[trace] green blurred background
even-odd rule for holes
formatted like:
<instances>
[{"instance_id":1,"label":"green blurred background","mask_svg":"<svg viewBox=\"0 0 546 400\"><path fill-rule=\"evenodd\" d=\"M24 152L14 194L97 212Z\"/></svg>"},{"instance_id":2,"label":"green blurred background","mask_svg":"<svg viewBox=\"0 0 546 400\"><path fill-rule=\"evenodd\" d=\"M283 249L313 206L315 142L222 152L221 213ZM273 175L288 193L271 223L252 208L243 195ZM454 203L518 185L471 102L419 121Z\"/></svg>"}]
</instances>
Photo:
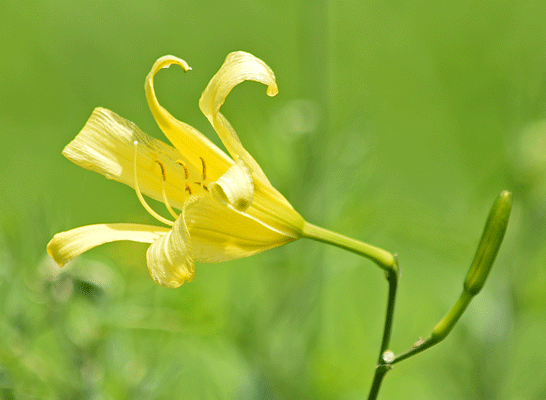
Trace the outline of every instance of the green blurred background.
<instances>
[{"instance_id":1,"label":"green blurred background","mask_svg":"<svg viewBox=\"0 0 546 400\"><path fill-rule=\"evenodd\" d=\"M110 244L88 252L60 271L45 252L46 242L58 231L98 222L153 222L130 188L79 168L62 157L61 150L80 131L95 106L109 108L158 138L163 138L148 109L143 90L144 78L157 58L168 53L182 57L194 68L190 74L173 67L159 74L155 82L160 102L173 114L219 142L197 105L200 94L230 51L246 50L263 59L276 73L280 94L271 100L261 85L248 83L236 88L222 109L272 182L308 221L398 253L402 272L391 348L398 354L429 333L457 298L492 201L503 188L513 191L515 204L505 240L487 284L444 343L396 366L385 378L380 399L546 399L546 242L546 3L533 1L320 1L302 0L206 2L172 1L2 1L0 6L0 195L0 399L362 399L367 395L380 342L387 288L382 272L373 264L341 250L304 240L242 260L216 264L197 264L195 281L175 290L160 288L149 277L145 263L146 246L133 243Z\"/></svg>"}]
</instances>

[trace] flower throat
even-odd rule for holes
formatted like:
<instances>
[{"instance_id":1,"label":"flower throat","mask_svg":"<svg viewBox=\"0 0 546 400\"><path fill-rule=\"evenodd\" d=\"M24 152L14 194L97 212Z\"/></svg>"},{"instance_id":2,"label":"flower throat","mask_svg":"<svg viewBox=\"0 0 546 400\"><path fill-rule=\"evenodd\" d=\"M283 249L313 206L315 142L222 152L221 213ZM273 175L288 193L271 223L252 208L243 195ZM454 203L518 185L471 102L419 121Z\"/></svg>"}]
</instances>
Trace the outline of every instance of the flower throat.
<instances>
[{"instance_id":1,"label":"flower throat","mask_svg":"<svg viewBox=\"0 0 546 400\"><path fill-rule=\"evenodd\" d=\"M138 183L137 165L138 141L134 141L134 150L133 165L135 189L138 199L142 205L150 215L160 222L170 226L174 226L174 222L162 216L152 209L150 205L145 200L140 190ZM175 163L183 167L186 182L185 185L185 190L189 196L191 196L198 193L209 192L207 182L206 165L205 161L201 156L200 158L202 165L202 180L193 182L193 184L198 186L201 190L195 192L188 181L189 179L189 171L185 162L181 160L176 160ZM161 161L156 159L155 161L159 166L161 170L161 190L163 202L165 205L168 211L175 220L179 218L179 215L173 210L167 197L165 188L166 174L165 165Z\"/></svg>"}]
</instances>

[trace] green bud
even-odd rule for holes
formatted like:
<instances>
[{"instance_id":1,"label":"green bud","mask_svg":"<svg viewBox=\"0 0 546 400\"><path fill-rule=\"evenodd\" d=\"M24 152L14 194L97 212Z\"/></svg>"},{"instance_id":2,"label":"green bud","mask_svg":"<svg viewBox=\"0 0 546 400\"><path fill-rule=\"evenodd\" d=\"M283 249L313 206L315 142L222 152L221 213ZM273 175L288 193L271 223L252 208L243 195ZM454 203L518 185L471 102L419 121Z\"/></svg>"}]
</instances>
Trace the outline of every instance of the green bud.
<instances>
[{"instance_id":1,"label":"green bud","mask_svg":"<svg viewBox=\"0 0 546 400\"><path fill-rule=\"evenodd\" d=\"M483 232L482 237L477 250L472 264L467 274L464 284L464 291L473 296L477 294L483 286L491 269L503 239L507 227L512 205L512 193L504 190L496 199L492 207Z\"/></svg>"}]
</instances>

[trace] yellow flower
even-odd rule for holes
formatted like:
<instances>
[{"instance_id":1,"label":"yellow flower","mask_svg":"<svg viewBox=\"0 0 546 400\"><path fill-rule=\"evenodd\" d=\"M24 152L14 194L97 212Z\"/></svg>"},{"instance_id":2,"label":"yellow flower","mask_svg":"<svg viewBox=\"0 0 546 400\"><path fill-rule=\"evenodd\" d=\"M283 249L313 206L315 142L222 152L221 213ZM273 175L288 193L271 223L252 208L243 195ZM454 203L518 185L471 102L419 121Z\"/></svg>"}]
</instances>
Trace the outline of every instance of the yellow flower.
<instances>
[{"instance_id":1,"label":"yellow flower","mask_svg":"<svg viewBox=\"0 0 546 400\"><path fill-rule=\"evenodd\" d=\"M62 151L65 156L78 165L133 187L145 209L168 227L121 223L91 225L56 234L48 244L47 251L60 266L89 249L108 242L123 240L151 243L147 251L147 264L152 278L159 284L166 287L177 287L186 281L194 280L195 262L217 262L244 257L293 241L302 236L304 221L285 198L272 186L258 164L244 148L234 130L219 110L232 88L247 79L267 84L267 95L274 96L278 92L273 72L264 62L245 52L235 52L228 55L224 63L203 92L199 104L202 111L213 126L232 158L228 156L197 130L177 120L159 104L155 94L153 80L156 73L162 68L177 64L187 72L190 68L185 61L172 56L165 56L156 61L146 79L146 98L158 125L174 147L148 136L131 122L106 109L96 108L79 135ZM150 208L141 193L164 203L174 221L162 217Z\"/></svg>"}]
</instances>

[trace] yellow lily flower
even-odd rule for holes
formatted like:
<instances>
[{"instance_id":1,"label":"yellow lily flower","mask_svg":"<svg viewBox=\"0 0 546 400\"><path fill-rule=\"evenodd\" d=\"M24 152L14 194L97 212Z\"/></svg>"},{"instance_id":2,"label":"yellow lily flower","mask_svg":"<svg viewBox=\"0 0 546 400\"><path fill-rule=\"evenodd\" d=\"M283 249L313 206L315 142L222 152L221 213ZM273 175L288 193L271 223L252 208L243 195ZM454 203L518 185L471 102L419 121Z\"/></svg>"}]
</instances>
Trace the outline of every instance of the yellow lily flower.
<instances>
[{"instance_id":1,"label":"yellow lily flower","mask_svg":"<svg viewBox=\"0 0 546 400\"><path fill-rule=\"evenodd\" d=\"M131 122L106 109L96 108L80 133L63 149L63 155L78 165L133 187L146 210L168 227L121 223L84 226L56 234L48 244L47 251L60 266L86 251L101 244L122 240L151 243L147 251L147 264L152 277L160 286L177 287L194 278L195 262L218 262L249 256L285 244L303 236L304 220L271 184L258 164L244 148L234 130L219 110L232 88L247 79L267 84L267 95L274 96L278 91L274 74L263 61L246 52L235 52L228 55L224 63L205 89L199 101L200 108L213 126L232 158L228 156L197 130L175 118L158 103L154 88L154 76L162 68L177 64L187 71L191 69L185 61L172 56L165 56L156 61L146 79L145 89L148 103L157 123L173 147L147 135ZM174 221L164 218L153 211L143 198L142 193L164 203Z\"/></svg>"}]
</instances>

